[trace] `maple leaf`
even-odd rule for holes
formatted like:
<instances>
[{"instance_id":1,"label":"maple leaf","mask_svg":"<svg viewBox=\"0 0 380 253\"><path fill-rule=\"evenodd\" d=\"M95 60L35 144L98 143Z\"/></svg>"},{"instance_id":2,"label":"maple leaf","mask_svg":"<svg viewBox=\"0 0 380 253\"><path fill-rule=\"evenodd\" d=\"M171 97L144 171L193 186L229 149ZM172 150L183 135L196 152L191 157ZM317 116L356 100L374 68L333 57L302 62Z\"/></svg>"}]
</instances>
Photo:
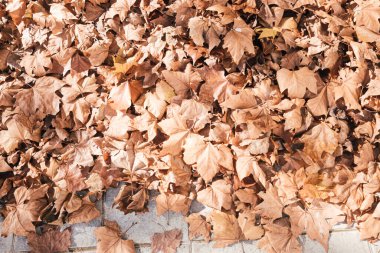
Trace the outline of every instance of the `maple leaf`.
<instances>
[{"instance_id":1,"label":"maple leaf","mask_svg":"<svg viewBox=\"0 0 380 253\"><path fill-rule=\"evenodd\" d=\"M209 51L216 47L220 44L220 40L219 36L225 33L224 27L219 24L212 19L209 19L202 17L197 16L189 19L188 25L190 30L189 34L192 39L197 46L203 46L204 42L206 41L208 45Z\"/></svg>"},{"instance_id":2,"label":"maple leaf","mask_svg":"<svg viewBox=\"0 0 380 253\"><path fill-rule=\"evenodd\" d=\"M245 239L240 228L237 220L235 216L230 214L225 213L217 210L213 210L211 214L206 218L211 221L212 229L214 235L213 238L216 242L214 245L215 248L224 247L237 242L240 240Z\"/></svg>"},{"instance_id":3,"label":"maple leaf","mask_svg":"<svg viewBox=\"0 0 380 253\"><path fill-rule=\"evenodd\" d=\"M378 33L380 30L380 21L379 23L380 15L380 6L376 5L373 3L366 3L368 4L364 4L364 6L359 6L356 11L355 13L356 25L360 26L364 26L374 32Z\"/></svg>"},{"instance_id":4,"label":"maple leaf","mask_svg":"<svg viewBox=\"0 0 380 253\"><path fill-rule=\"evenodd\" d=\"M156 198L157 210L157 215L159 216L163 214L168 211L181 212L184 216L189 211L191 200L185 196L180 194L161 194Z\"/></svg>"},{"instance_id":5,"label":"maple leaf","mask_svg":"<svg viewBox=\"0 0 380 253\"><path fill-rule=\"evenodd\" d=\"M45 231L42 235L38 235L34 233L29 233L27 237L28 241L28 245L30 246L32 253L38 253L42 252L47 253L64 252L68 251L71 244L71 233L70 229L66 229L61 232L57 229L55 230L50 230L46 232Z\"/></svg>"},{"instance_id":6,"label":"maple leaf","mask_svg":"<svg viewBox=\"0 0 380 253\"><path fill-rule=\"evenodd\" d=\"M206 82L201 86L199 95L202 102L212 103L214 100L218 100L219 103L221 103L225 100L227 96L235 93L236 89L228 80L225 76L223 71L219 71L214 68L205 67L201 72L202 78Z\"/></svg>"},{"instance_id":7,"label":"maple leaf","mask_svg":"<svg viewBox=\"0 0 380 253\"><path fill-rule=\"evenodd\" d=\"M20 65L24 67L27 74L31 75L32 76L43 76L47 73L46 69L50 69L52 68L52 64L50 56L47 51L39 50L32 55L25 55L22 59L20 63ZM54 77L49 77L52 78Z\"/></svg>"},{"instance_id":8,"label":"maple leaf","mask_svg":"<svg viewBox=\"0 0 380 253\"><path fill-rule=\"evenodd\" d=\"M84 178L81 171L80 167L78 165L70 164L66 164L62 166L57 170L57 173L53 179L53 180L56 184L58 186L62 189L68 190L70 192L74 192L79 191L85 188L87 186L84 182Z\"/></svg>"},{"instance_id":9,"label":"maple leaf","mask_svg":"<svg viewBox=\"0 0 380 253\"><path fill-rule=\"evenodd\" d=\"M7 154L15 150L21 141L29 140L38 142L40 139L40 129L36 128L35 129L36 125L32 125L35 123L31 119L27 117L23 114L17 114L10 118L6 123L8 130L4 130L0 131L0 147L4 149Z\"/></svg>"},{"instance_id":10,"label":"maple leaf","mask_svg":"<svg viewBox=\"0 0 380 253\"><path fill-rule=\"evenodd\" d=\"M313 98L308 100L307 105L308 108L311 113L315 116L319 116L326 115L328 112L328 106L327 87L324 87L317 96Z\"/></svg>"},{"instance_id":11,"label":"maple leaf","mask_svg":"<svg viewBox=\"0 0 380 253\"><path fill-rule=\"evenodd\" d=\"M46 207L47 203L45 196L49 186L45 184L38 188L32 189L28 189L23 186L16 189L14 193L15 199L15 204L8 204L7 208L9 212L4 221L2 225L2 236L7 236L12 233L16 235L27 236L29 232L35 232L35 227L32 222L37 221L41 210Z\"/></svg>"},{"instance_id":12,"label":"maple leaf","mask_svg":"<svg viewBox=\"0 0 380 253\"><path fill-rule=\"evenodd\" d=\"M254 213L250 213L246 212L244 213L240 213L238 218L238 222L241 229L244 235L245 239L250 240L256 240L260 238L264 235L264 230L262 226L255 223L257 223L256 218L256 214Z\"/></svg>"},{"instance_id":13,"label":"maple leaf","mask_svg":"<svg viewBox=\"0 0 380 253\"><path fill-rule=\"evenodd\" d=\"M68 217L68 222L69 224L86 223L91 221L97 218L102 215L98 209L97 209L94 203L88 201L84 201L79 208L79 209L71 213Z\"/></svg>"},{"instance_id":14,"label":"maple leaf","mask_svg":"<svg viewBox=\"0 0 380 253\"><path fill-rule=\"evenodd\" d=\"M136 81L127 81L116 87L112 88L109 95L110 101L109 105L114 109L117 110L127 110L137 99L141 94L143 92L143 88L141 86L140 82Z\"/></svg>"},{"instance_id":15,"label":"maple leaf","mask_svg":"<svg viewBox=\"0 0 380 253\"><path fill-rule=\"evenodd\" d=\"M274 219L280 218L283 216L282 213L284 206L281 202L278 196L277 190L271 185L270 184L265 193L263 192L258 193L258 194L263 200L263 202L256 206L255 209L258 210L258 213L267 218Z\"/></svg>"},{"instance_id":16,"label":"maple leaf","mask_svg":"<svg viewBox=\"0 0 380 253\"><path fill-rule=\"evenodd\" d=\"M340 86L337 86L334 88L335 100L338 100L339 98L343 98L345 102L345 105L350 109L361 109L361 105L359 103L360 92L359 87L365 79L366 78L367 70L366 68L358 68L360 69L356 72L351 72L349 71L345 73L345 77Z\"/></svg>"},{"instance_id":17,"label":"maple leaf","mask_svg":"<svg viewBox=\"0 0 380 253\"><path fill-rule=\"evenodd\" d=\"M264 225L265 232L265 236L259 240L257 244L259 248L271 253L301 253L302 249L300 244L297 239L297 236L294 236L291 231L289 222L288 222L287 218L282 218L277 220L273 223L271 223Z\"/></svg>"},{"instance_id":18,"label":"maple leaf","mask_svg":"<svg viewBox=\"0 0 380 253\"><path fill-rule=\"evenodd\" d=\"M97 248L96 252L99 253L135 253L134 241L130 240L126 240L122 239L122 234L119 225L114 221L104 220L104 226L96 228L94 232L97 240Z\"/></svg>"},{"instance_id":19,"label":"maple leaf","mask_svg":"<svg viewBox=\"0 0 380 253\"><path fill-rule=\"evenodd\" d=\"M195 9L191 7L193 7L193 3L186 0L179 0L181 1L176 1L168 7L170 9L174 12L172 13L176 13L176 25L178 26L182 26L186 27L189 19L195 14Z\"/></svg>"},{"instance_id":20,"label":"maple leaf","mask_svg":"<svg viewBox=\"0 0 380 253\"><path fill-rule=\"evenodd\" d=\"M226 34L224 41L223 47L227 48L231 55L234 62L237 64L241 61L240 60L244 54L244 51L254 55L256 52L252 40L252 36L254 35L254 31L241 19L235 19L233 29Z\"/></svg>"},{"instance_id":21,"label":"maple leaf","mask_svg":"<svg viewBox=\"0 0 380 253\"><path fill-rule=\"evenodd\" d=\"M170 136L168 140L166 140L163 144L163 149L161 153L162 155L169 154L176 155L180 153L186 139L190 133L190 132L186 124L186 121L178 116L179 115L174 115L174 117L162 120L162 121L158 123L158 124L164 132L166 134Z\"/></svg>"},{"instance_id":22,"label":"maple leaf","mask_svg":"<svg viewBox=\"0 0 380 253\"><path fill-rule=\"evenodd\" d=\"M198 213L193 213L186 217L186 221L189 225L189 239L192 240L198 236L202 236L206 242L210 242L210 236L211 226L205 219L205 218Z\"/></svg>"},{"instance_id":23,"label":"maple leaf","mask_svg":"<svg viewBox=\"0 0 380 253\"><path fill-rule=\"evenodd\" d=\"M259 182L264 186L266 186L266 175L259 165L258 163L253 156L239 156L236 162L236 168L237 174L240 180L242 180L252 174L254 175L255 180Z\"/></svg>"},{"instance_id":24,"label":"maple leaf","mask_svg":"<svg viewBox=\"0 0 380 253\"><path fill-rule=\"evenodd\" d=\"M84 56L81 56L77 51L71 59L70 64L71 70L70 68L70 73L73 74L77 74L88 70L91 68L91 64L88 58Z\"/></svg>"},{"instance_id":25,"label":"maple leaf","mask_svg":"<svg viewBox=\"0 0 380 253\"><path fill-rule=\"evenodd\" d=\"M97 66L101 65L108 56L109 52L109 48L110 44L105 42L101 42L97 41L90 47L84 51L84 56L86 56L91 64L93 66Z\"/></svg>"},{"instance_id":26,"label":"maple leaf","mask_svg":"<svg viewBox=\"0 0 380 253\"><path fill-rule=\"evenodd\" d=\"M114 201L113 206L115 206L120 210L124 212L125 214L136 211L145 211L147 210L146 206L147 206L149 196L146 189L143 186L135 184L128 184L122 186L118 194L115 198Z\"/></svg>"},{"instance_id":27,"label":"maple leaf","mask_svg":"<svg viewBox=\"0 0 380 253\"><path fill-rule=\"evenodd\" d=\"M243 90L238 93L240 94L235 94L227 95L227 97L224 102L220 104L222 106L227 108L236 109L246 109L255 107L257 104L256 97L255 99L254 91L251 89L243 89Z\"/></svg>"},{"instance_id":28,"label":"maple leaf","mask_svg":"<svg viewBox=\"0 0 380 253\"><path fill-rule=\"evenodd\" d=\"M230 210L232 206L232 199L231 195L232 191L230 186L228 185L226 181L222 180L217 180L212 183L211 186L206 188L207 189L202 190L197 193L197 200L201 203L207 206L211 207L215 209L222 210L222 206L225 210Z\"/></svg>"},{"instance_id":29,"label":"maple leaf","mask_svg":"<svg viewBox=\"0 0 380 253\"><path fill-rule=\"evenodd\" d=\"M43 77L38 79L33 87L29 89L25 89L20 91L16 96L16 104L25 114L27 116L33 115L37 113L42 120L47 114L56 115L59 111L60 99L55 92L64 86L64 82L54 77L48 77Z\"/></svg>"},{"instance_id":30,"label":"maple leaf","mask_svg":"<svg viewBox=\"0 0 380 253\"><path fill-rule=\"evenodd\" d=\"M295 204L286 207L284 212L289 215L289 218L292 225L291 229L295 236L299 236L302 232L306 231L307 235L313 240L317 240L325 249L327 253L328 247L329 232L332 226L327 220L332 217L344 214L333 205L329 205L328 209L323 208L318 202L313 202L311 206L307 208L307 210L302 209L299 205Z\"/></svg>"},{"instance_id":31,"label":"maple leaf","mask_svg":"<svg viewBox=\"0 0 380 253\"><path fill-rule=\"evenodd\" d=\"M277 73L277 81L279 85L281 92L288 91L288 96L291 98L303 98L306 92L306 89L315 94L317 93L317 79L314 72L310 70L306 67L304 67L298 70L294 71L284 69L280 69Z\"/></svg>"},{"instance_id":32,"label":"maple leaf","mask_svg":"<svg viewBox=\"0 0 380 253\"><path fill-rule=\"evenodd\" d=\"M305 144L303 151L307 154L314 158L318 160L322 157L323 153L325 152L329 154L333 154L333 153L338 146L338 134L329 127L326 123L322 122L322 123L312 128L309 132L309 134L303 135L300 140Z\"/></svg>"},{"instance_id":33,"label":"maple leaf","mask_svg":"<svg viewBox=\"0 0 380 253\"><path fill-rule=\"evenodd\" d=\"M162 71L162 75L163 75L165 79L169 84L174 89L176 94L182 98L187 98L190 92L194 94L196 91L199 85L202 80L198 72L194 72L190 63L186 67L184 72L178 71L170 71L166 70Z\"/></svg>"},{"instance_id":34,"label":"maple leaf","mask_svg":"<svg viewBox=\"0 0 380 253\"><path fill-rule=\"evenodd\" d=\"M155 233L152 237L152 253L161 253L159 252L166 253L175 253L181 242L182 236L182 231L177 229L171 229L173 230L166 231L162 233Z\"/></svg>"},{"instance_id":35,"label":"maple leaf","mask_svg":"<svg viewBox=\"0 0 380 253\"><path fill-rule=\"evenodd\" d=\"M12 0L8 2L6 6L6 11L8 11L15 25L17 25L21 22L26 10L26 3L28 3L24 0Z\"/></svg>"},{"instance_id":36,"label":"maple leaf","mask_svg":"<svg viewBox=\"0 0 380 253\"><path fill-rule=\"evenodd\" d=\"M184 148L184 160L186 164L191 165L197 163L197 170L203 179L207 182L211 181L214 176L219 172L221 166L222 166L228 169L233 170L232 160L232 156L229 150L220 149L209 142L204 142L202 137L192 134L186 141ZM222 152L224 150L227 152Z\"/></svg>"}]
</instances>

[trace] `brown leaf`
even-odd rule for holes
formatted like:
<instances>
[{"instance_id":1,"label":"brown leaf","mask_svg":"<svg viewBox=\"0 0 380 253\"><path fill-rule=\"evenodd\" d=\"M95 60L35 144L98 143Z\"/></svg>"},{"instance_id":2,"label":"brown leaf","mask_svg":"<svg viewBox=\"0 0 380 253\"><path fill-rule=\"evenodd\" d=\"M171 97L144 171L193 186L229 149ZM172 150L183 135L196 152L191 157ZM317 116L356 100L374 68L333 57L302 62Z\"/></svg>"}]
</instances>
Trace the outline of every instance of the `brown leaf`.
<instances>
[{"instance_id":1,"label":"brown leaf","mask_svg":"<svg viewBox=\"0 0 380 253\"><path fill-rule=\"evenodd\" d=\"M115 206L120 210L124 212L125 214L136 211L147 211L147 207L148 201L149 196L146 189L141 185L133 184L122 185L118 194L115 198L114 201L113 206Z\"/></svg>"},{"instance_id":2,"label":"brown leaf","mask_svg":"<svg viewBox=\"0 0 380 253\"><path fill-rule=\"evenodd\" d=\"M202 78L206 82L201 86L199 95L201 100L208 103L212 103L214 100L218 100L219 103L221 103L230 95L234 94L236 89L228 80L225 76L223 71L219 71L214 68L205 67L201 72Z\"/></svg>"},{"instance_id":3,"label":"brown leaf","mask_svg":"<svg viewBox=\"0 0 380 253\"><path fill-rule=\"evenodd\" d=\"M112 88L109 95L110 99L110 105L113 109L118 110L127 110L137 99L141 94L143 90L140 83L136 81L127 81L116 87Z\"/></svg>"},{"instance_id":4,"label":"brown leaf","mask_svg":"<svg viewBox=\"0 0 380 253\"><path fill-rule=\"evenodd\" d=\"M206 242L210 242L210 236L211 226L205 219L205 218L198 213L193 213L186 217L186 221L189 225L189 239L192 240L200 236L202 236Z\"/></svg>"},{"instance_id":5,"label":"brown leaf","mask_svg":"<svg viewBox=\"0 0 380 253\"><path fill-rule=\"evenodd\" d=\"M306 210L303 210L299 205L295 204L290 205L285 208L285 213L289 215L290 223L292 224L291 229L294 235L297 236L306 231L307 235L313 240L317 240L325 249L327 253L328 247L329 234L332 224L328 223L328 219L332 219L330 217L338 216L343 214L342 212L332 205L328 205L328 210L325 205L324 208L316 202Z\"/></svg>"},{"instance_id":6,"label":"brown leaf","mask_svg":"<svg viewBox=\"0 0 380 253\"><path fill-rule=\"evenodd\" d=\"M97 248L96 252L99 253L135 253L134 241L130 240L126 240L122 239L122 234L119 226L115 221L111 221L105 220L103 225L106 225L95 229L95 234L97 241Z\"/></svg>"},{"instance_id":7,"label":"brown leaf","mask_svg":"<svg viewBox=\"0 0 380 253\"><path fill-rule=\"evenodd\" d=\"M64 252L68 251L71 244L71 233L70 229L66 229L61 232L58 230L50 230L40 235L33 233L28 234L27 238L28 240L28 244L30 247L32 253L38 253L42 252L47 253Z\"/></svg>"},{"instance_id":8,"label":"brown leaf","mask_svg":"<svg viewBox=\"0 0 380 253\"><path fill-rule=\"evenodd\" d=\"M310 130L308 135L303 135L300 140L305 144L304 150L303 151L310 156L315 159L320 160L324 152L329 153L327 154L332 154L338 146L338 134L334 131L325 123L321 123Z\"/></svg>"},{"instance_id":9,"label":"brown leaf","mask_svg":"<svg viewBox=\"0 0 380 253\"><path fill-rule=\"evenodd\" d=\"M184 146L184 162L190 165L197 163L197 170L203 179L207 182L211 181L214 176L219 172L221 166L222 166L228 169L232 169L232 157L230 151L223 152L215 146L209 142L204 142L202 137L192 134L187 140Z\"/></svg>"},{"instance_id":10,"label":"brown leaf","mask_svg":"<svg viewBox=\"0 0 380 253\"><path fill-rule=\"evenodd\" d=\"M21 24L20 23L21 21L23 16L24 16L26 9L26 1L24 0L10 0L6 6L6 11L8 11L15 25Z\"/></svg>"},{"instance_id":11,"label":"brown leaf","mask_svg":"<svg viewBox=\"0 0 380 253\"><path fill-rule=\"evenodd\" d=\"M79 209L72 213L68 216L68 223L71 224L83 223L87 223L97 218L102 215L98 209L97 209L94 203L83 203Z\"/></svg>"},{"instance_id":12,"label":"brown leaf","mask_svg":"<svg viewBox=\"0 0 380 253\"><path fill-rule=\"evenodd\" d=\"M256 206L255 209L258 210L258 213L267 218L274 219L280 218L283 216L282 213L284 207L280 200L278 196L277 190L272 186L270 185L266 192L261 192L258 194L263 200L263 202Z\"/></svg>"},{"instance_id":13,"label":"brown leaf","mask_svg":"<svg viewBox=\"0 0 380 253\"><path fill-rule=\"evenodd\" d=\"M304 67L296 71L292 71L285 69L280 69L277 73L277 81L279 85L281 92L288 91L288 96L291 98L303 98L306 92L306 89L315 94L317 93L317 79L314 72L310 70L306 67Z\"/></svg>"},{"instance_id":14,"label":"brown leaf","mask_svg":"<svg viewBox=\"0 0 380 253\"><path fill-rule=\"evenodd\" d=\"M188 212L190 207L191 201L190 199L183 195L179 194L167 194L163 193L156 197L157 211L157 215L159 216L163 214L168 211L180 212L185 216Z\"/></svg>"},{"instance_id":15,"label":"brown leaf","mask_svg":"<svg viewBox=\"0 0 380 253\"><path fill-rule=\"evenodd\" d=\"M20 65L24 67L27 74L31 75L32 76L42 76L46 75L47 71L48 70L52 68L52 65L51 58L47 51L38 50L32 55L25 55L22 59L20 63Z\"/></svg>"},{"instance_id":16,"label":"brown leaf","mask_svg":"<svg viewBox=\"0 0 380 253\"><path fill-rule=\"evenodd\" d=\"M230 210L232 206L232 199L231 195L232 193L231 186L226 183L226 181L222 180L217 180L212 183L211 186L206 188L207 189L202 190L197 193L197 200L201 203L207 206L211 207L215 209L222 210L222 206L225 210Z\"/></svg>"},{"instance_id":17,"label":"brown leaf","mask_svg":"<svg viewBox=\"0 0 380 253\"><path fill-rule=\"evenodd\" d=\"M166 70L162 71L162 73L165 79L169 84L174 89L176 94L182 98L187 98L191 93L195 93L202 79L201 78L198 72L194 72L191 64L188 64L184 72L178 71L170 71Z\"/></svg>"},{"instance_id":18,"label":"brown leaf","mask_svg":"<svg viewBox=\"0 0 380 253\"><path fill-rule=\"evenodd\" d=\"M253 45L252 38L254 31L241 19L235 19L233 29L227 33L224 39L224 43L223 47L227 49L230 53L234 62L237 64L241 61L240 60L244 54L244 51L254 55L256 53L255 49Z\"/></svg>"},{"instance_id":19,"label":"brown leaf","mask_svg":"<svg viewBox=\"0 0 380 253\"><path fill-rule=\"evenodd\" d=\"M287 218L282 218L272 223L264 225L265 235L258 243L258 247L268 252L279 253L302 253L302 248L300 244L297 239L297 236L293 235L291 231L289 222L288 222Z\"/></svg>"},{"instance_id":20,"label":"brown leaf","mask_svg":"<svg viewBox=\"0 0 380 253\"><path fill-rule=\"evenodd\" d=\"M237 220L235 216L230 214L215 210L213 211L208 218L211 222L212 230L214 234L213 238L216 242L214 245L215 248L224 247L235 243L240 240L245 239L240 228Z\"/></svg>"},{"instance_id":21,"label":"brown leaf","mask_svg":"<svg viewBox=\"0 0 380 253\"><path fill-rule=\"evenodd\" d=\"M265 187L266 185L266 175L259 165L255 158L252 156L239 156L236 162L236 168L237 174L240 180L242 180L250 175L254 175L255 180L259 182Z\"/></svg>"},{"instance_id":22,"label":"brown leaf","mask_svg":"<svg viewBox=\"0 0 380 253\"><path fill-rule=\"evenodd\" d=\"M14 193L15 199L15 204L8 204L7 207L9 211L2 225L2 236L8 236L9 234L13 234L21 236L27 236L29 232L34 232L35 228L32 222L37 221L41 211L47 204L47 200L45 199L45 195L49 187L46 184L34 189L28 189L24 186L16 189Z\"/></svg>"},{"instance_id":23,"label":"brown leaf","mask_svg":"<svg viewBox=\"0 0 380 253\"><path fill-rule=\"evenodd\" d=\"M54 77L44 77L37 79L35 85L30 89L25 89L16 94L16 105L24 112L26 116L35 115L35 114L40 115L40 118L44 118L47 114L55 115L59 112L60 100L59 96L54 93L66 84L64 82Z\"/></svg>"},{"instance_id":24,"label":"brown leaf","mask_svg":"<svg viewBox=\"0 0 380 253\"><path fill-rule=\"evenodd\" d=\"M250 240L256 240L261 238L264 234L264 230L262 226L261 225L257 225L256 215L255 213L251 213L245 212L247 213L240 213L238 218L238 222L241 229L244 235L245 239Z\"/></svg>"},{"instance_id":25,"label":"brown leaf","mask_svg":"<svg viewBox=\"0 0 380 253\"><path fill-rule=\"evenodd\" d=\"M173 230L166 231L162 233L155 233L152 237L152 253L161 253L159 252L166 253L175 253L181 242L182 238L182 234L181 230L175 229L171 229Z\"/></svg>"}]
</instances>

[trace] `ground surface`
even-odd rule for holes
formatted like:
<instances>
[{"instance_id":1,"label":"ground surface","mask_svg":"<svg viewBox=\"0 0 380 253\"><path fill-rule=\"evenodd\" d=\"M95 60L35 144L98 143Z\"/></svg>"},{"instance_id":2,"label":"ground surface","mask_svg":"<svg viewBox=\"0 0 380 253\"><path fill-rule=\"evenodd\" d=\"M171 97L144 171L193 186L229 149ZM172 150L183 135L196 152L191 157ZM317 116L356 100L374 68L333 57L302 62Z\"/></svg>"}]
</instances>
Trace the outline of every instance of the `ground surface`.
<instances>
[{"instance_id":1,"label":"ground surface","mask_svg":"<svg viewBox=\"0 0 380 253\"><path fill-rule=\"evenodd\" d=\"M72 226L72 244L70 250L72 252L81 252L85 253L96 252L96 240L93 232L95 228L100 226L103 219L116 220L124 231L129 228L127 233L128 239L134 240L138 253L145 253L151 252L150 247L151 237L154 233L158 233L175 228L181 229L183 233L183 237L181 245L177 252L182 253L261 253L262 251L256 247L256 242L252 241L245 241L238 243L226 248L218 249L213 248L213 243L208 243L197 240L189 241L188 236L188 227L182 215L174 213L157 217L155 207L155 201L149 202L149 213L137 214L132 213L127 215L112 207L112 202L119 189L111 189L107 191L105 199L97 204L102 213L101 217L87 224L78 224ZM359 240L359 232L354 228L344 225L340 225L335 227L331 233L329 245L329 253L380 253L380 243L374 245ZM17 252L28 252L29 248L25 238L21 237L0 238L0 253ZM324 253L323 248L316 242L302 235L302 242L305 253ZM201 205L196 204L192 206L193 211L205 211Z\"/></svg>"}]
</instances>

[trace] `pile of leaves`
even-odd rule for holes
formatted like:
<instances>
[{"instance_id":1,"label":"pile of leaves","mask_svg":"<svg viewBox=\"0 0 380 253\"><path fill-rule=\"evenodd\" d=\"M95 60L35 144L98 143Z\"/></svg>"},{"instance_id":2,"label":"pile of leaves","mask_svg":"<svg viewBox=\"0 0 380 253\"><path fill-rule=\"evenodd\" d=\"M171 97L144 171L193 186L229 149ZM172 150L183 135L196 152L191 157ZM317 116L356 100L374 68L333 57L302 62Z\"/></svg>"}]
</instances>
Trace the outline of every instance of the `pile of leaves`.
<instances>
[{"instance_id":1,"label":"pile of leaves","mask_svg":"<svg viewBox=\"0 0 380 253\"><path fill-rule=\"evenodd\" d=\"M114 207L126 213L148 211L149 190L157 190L157 216L169 211L182 213L189 224L189 238L202 236L206 241L215 240L215 247L223 247L242 240L258 240L258 246L267 252L301 252L300 235L305 233L328 249L329 230L337 223L357 224L362 239L372 242L380 239L380 99L379 47L380 43L380 2L376 0L57 0L7 0L0 2L0 212L4 218L1 235L28 236L32 250L48 252L67 250L70 232L56 230L60 225L88 222L100 216L96 203L107 189L121 185L121 189L114 201ZM115 222L106 221L96 231L99 252L134 252L133 242L123 239L124 235ZM155 235L153 239L153 251L174 252L180 243L181 231L175 230ZM212 209L207 215L196 213L189 214L189 207L194 200ZM65 238L60 246L56 237Z\"/></svg>"}]
</instances>

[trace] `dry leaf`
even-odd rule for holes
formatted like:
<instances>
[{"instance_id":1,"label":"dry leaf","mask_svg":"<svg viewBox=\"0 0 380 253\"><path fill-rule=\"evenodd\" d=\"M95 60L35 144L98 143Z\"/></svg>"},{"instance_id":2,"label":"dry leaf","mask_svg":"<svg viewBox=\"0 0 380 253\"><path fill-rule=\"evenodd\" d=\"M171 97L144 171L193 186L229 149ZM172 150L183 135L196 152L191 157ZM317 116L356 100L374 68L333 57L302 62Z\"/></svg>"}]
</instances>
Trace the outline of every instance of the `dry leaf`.
<instances>
[{"instance_id":1,"label":"dry leaf","mask_svg":"<svg viewBox=\"0 0 380 253\"><path fill-rule=\"evenodd\" d=\"M204 217L197 213L191 213L186 219L186 220L189 225L189 239L192 240L198 237L198 236L202 236L206 242L210 242L210 237L211 225L206 221Z\"/></svg>"},{"instance_id":2,"label":"dry leaf","mask_svg":"<svg viewBox=\"0 0 380 253\"><path fill-rule=\"evenodd\" d=\"M291 98L303 98L306 92L306 89L315 94L317 93L317 80L314 72L310 70L306 67L304 67L296 71L292 71L285 69L280 69L277 73L277 81L279 85L281 92L288 91L288 96Z\"/></svg>"},{"instance_id":3,"label":"dry leaf","mask_svg":"<svg viewBox=\"0 0 380 253\"><path fill-rule=\"evenodd\" d=\"M122 234L119 226L115 221L111 221L105 220L104 223L106 225L95 229L95 234L97 241L97 248L96 252L99 253L135 253L134 241L130 240L126 240L122 239Z\"/></svg>"},{"instance_id":4,"label":"dry leaf","mask_svg":"<svg viewBox=\"0 0 380 253\"><path fill-rule=\"evenodd\" d=\"M152 253L160 253L158 252L167 253L175 253L181 242L182 237L182 233L180 230L176 229L171 229L173 230L166 231L162 233L155 233L152 238Z\"/></svg>"},{"instance_id":5,"label":"dry leaf","mask_svg":"<svg viewBox=\"0 0 380 253\"><path fill-rule=\"evenodd\" d=\"M50 230L40 235L33 233L28 234L27 238L28 240L28 244L30 247L32 253L38 253L42 252L51 253L60 252L64 252L68 251L71 244L71 231L68 229L66 229L61 232L58 230Z\"/></svg>"},{"instance_id":6,"label":"dry leaf","mask_svg":"<svg viewBox=\"0 0 380 253\"><path fill-rule=\"evenodd\" d=\"M209 219L211 223L214 235L212 239L216 241L214 245L215 248L218 248L227 246L237 242L240 240L245 239L240 228L237 220L235 216L233 215L222 212L214 210L207 219Z\"/></svg>"}]
</instances>

